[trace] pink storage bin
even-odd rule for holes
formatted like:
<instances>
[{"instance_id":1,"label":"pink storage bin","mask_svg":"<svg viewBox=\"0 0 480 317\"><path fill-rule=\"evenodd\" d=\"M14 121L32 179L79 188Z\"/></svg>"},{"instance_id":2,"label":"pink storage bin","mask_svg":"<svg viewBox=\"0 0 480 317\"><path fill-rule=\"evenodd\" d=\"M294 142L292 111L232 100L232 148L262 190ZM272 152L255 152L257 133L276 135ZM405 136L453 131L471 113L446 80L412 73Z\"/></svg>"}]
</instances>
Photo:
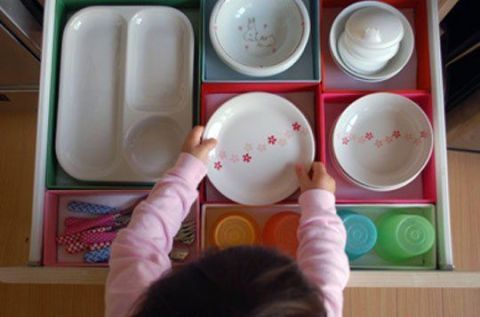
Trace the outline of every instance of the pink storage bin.
<instances>
[{"instance_id":1,"label":"pink storage bin","mask_svg":"<svg viewBox=\"0 0 480 317\"><path fill-rule=\"evenodd\" d=\"M338 203L433 203L436 201L435 178L433 155L420 175L412 182L406 186L397 190L385 192L376 192L365 189L354 184L345 178L343 174L335 164L331 147L331 132L337 119L346 107L357 99L367 94L366 93L352 92L344 93L326 93L321 95L319 114L319 120L321 128L321 144L322 148L321 152L325 154L324 160L328 171L336 181L336 197ZM422 92L410 93L405 92L400 94L410 99L419 105L427 115L431 122L432 114L432 107L430 95Z\"/></svg>"},{"instance_id":2,"label":"pink storage bin","mask_svg":"<svg viewBox=\"0 0 480 317\"><path fill-rule=\"evenodd\" d=\"M122 209L131 206L138 198L148 195L149 190L56 190L52 191L47 191L45 195L44 220L44 230L43 237L44 243L42 264L46 266L108 267L107 263L92 264L83 261L83 252L74 254L70 254L65 251L63 246L57 244L56 240L56 236L64 232L64 220L68 217L76 217L91 218L96 217L84 213L72 212L67 209L68 202L75 200L106 205ZM199 204L197 200L192 207L190 214L187 216L187 220L194 220L196 228L196 238L194 243L188 247L190 253L186 261L197 259L200 246L199 231ZM183 245L182 248L188 248Z\"/></svg>"},{"instance_id":3,"label":"pink storage bin","mask_svg":"<svg viewBox=\"0 0 480 317\"><path fill-rule=\"evenodd\" d=\"M225 84L206 84L202 85L201 112L201 122L205 125L214 112L225 102L234 97L243 93L254 92L264 92L273 93L283 97L295 104L302 112L310 123L315 138L316 148L316 159L321 159L322 155L320 152L320 127L316 117L320 95L320 86L315 84L295 84L291 83L273 84ZM220 193L206 177L201 187L201 201L211 203L231 203L231 201ZM295 203L299 195L298 191L280 203Z\"/></svg>"},{"instance_id":4,"label":"pink storage bin","mask_svg":"<svg viewBox=\"0 0 480 317\"><path fill-rule=\"evenodd\" d=\"M390 4L402 12L409 22L412 28L414 34L415 44L413 53L410 59L402 71L391 79L377 83L368 83L357 80L347 75L336 65L330 52L329 39L329 35L332 24L338 14L346 7L357 1L351 0L321 0L320 17L320 27L321 67L323 91L328 92L339 92L353 90L364 91L401 90L422 90L427 91L431 89L430 74L430 62L428 44L429 38L427 8L425 0L386 0L380 1Z\"/></svg>"}]
</instances>

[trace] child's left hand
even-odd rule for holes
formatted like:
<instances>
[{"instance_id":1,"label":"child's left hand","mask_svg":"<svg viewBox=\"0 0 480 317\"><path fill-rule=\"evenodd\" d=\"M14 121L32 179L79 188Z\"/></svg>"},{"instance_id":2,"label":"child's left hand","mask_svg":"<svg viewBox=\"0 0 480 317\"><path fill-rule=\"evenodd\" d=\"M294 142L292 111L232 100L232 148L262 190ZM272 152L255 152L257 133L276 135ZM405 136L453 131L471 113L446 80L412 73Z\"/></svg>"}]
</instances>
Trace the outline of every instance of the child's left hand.
<instances>
[{"instance_id":1,"label":"child's left hand","mask_svg":"<svg viewBox=\"0 0 480 317\"><path fill-rule=\"evenodd\" d=\"M214 149L217 143L217 140L212 138L210 139L202 140L202 135L204 130L204 126L195 126L186 138L182 148L182 152L186 152L194 156L205 163L207 163L208 157L209 152Z\"/></svg>"}]
</instances>

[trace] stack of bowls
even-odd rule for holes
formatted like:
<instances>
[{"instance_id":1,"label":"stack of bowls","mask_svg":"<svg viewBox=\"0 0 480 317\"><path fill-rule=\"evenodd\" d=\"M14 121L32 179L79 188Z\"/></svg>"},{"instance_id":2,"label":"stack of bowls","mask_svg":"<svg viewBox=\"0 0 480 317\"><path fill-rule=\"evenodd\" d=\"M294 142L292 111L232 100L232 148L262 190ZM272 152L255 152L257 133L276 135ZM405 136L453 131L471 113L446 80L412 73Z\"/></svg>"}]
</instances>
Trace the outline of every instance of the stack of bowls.
<instances>
[{"instance_id":1,"label":"stack of bowls","mask_svg":"<svg viewBox=\"0 0 480 317\"><path fill-rule=\"evenodd\" d=\"M359 186L372 191L393 191L405 186L414 180L422 171L430 158L433 147L433 131L429 119L420 107L413 101L403 96L391 93L373 93L358 99L348 106L339 117L332 132L332 140L333 158L338 170L344 175L346 179Z\"/></svg>"},{"instance_id":2,"label":"stack of bowls","mask_svg":"<svg viewBox=\"0 0 480 317\"><path fill-rule=\"evenodd\" d=\"M346 8L336 17L330 32L330 48L334 59L338 66L347 74L362 81L373 82L386 80L394 76L403 69L412 55L414 44L414 38L412 28L403 14L395 8L387 4L374 1L364 1L353 4Z\"/></svg>"}]
</instances>

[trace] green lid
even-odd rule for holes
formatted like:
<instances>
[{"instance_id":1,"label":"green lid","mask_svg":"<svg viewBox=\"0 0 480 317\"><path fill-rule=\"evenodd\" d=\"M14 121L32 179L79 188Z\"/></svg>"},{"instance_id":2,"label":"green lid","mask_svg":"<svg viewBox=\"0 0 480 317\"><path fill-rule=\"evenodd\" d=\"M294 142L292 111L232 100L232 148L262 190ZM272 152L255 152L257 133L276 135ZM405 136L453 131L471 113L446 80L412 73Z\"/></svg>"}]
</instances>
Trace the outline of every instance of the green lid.
<instances>
[{"instance_id":1,"label":"green lid","mask_svg":"<svg viewBox=\"0 0 480 317\"><path fill-rule=\"evenodd\" d=\"M378 219L377 223L378 235L377 245L375 249L378 255L387 260L395 262L401 261L424 254L432 248L435 240L435 231L432 224L425 218L419 215L399 214L388 214Z\"/></svg>"}]
</instances>

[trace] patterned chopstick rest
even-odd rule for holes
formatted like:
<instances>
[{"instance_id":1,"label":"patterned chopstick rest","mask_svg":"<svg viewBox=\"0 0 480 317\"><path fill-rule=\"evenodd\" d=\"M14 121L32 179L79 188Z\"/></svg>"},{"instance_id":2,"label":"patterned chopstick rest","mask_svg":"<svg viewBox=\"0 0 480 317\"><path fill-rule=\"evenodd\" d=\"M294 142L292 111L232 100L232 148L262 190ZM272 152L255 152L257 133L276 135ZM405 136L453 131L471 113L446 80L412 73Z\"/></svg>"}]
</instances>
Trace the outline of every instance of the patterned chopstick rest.
<instances>
[{"instance_id":1,"label":"patterned chopstick rest","mask_svg":"<svg viewBox=\"0 0 480 317\"><path fill-rule=\"evenodd\" d=\"M110 242L97 242L99 243L94 243L90 245L88 245L88 250L91 251L99 250L108 247L110 247L112 243Z\"/></svg>"},{"instance_id":2,"label":"patterned chopstick rest","mask_svg":"<svg viewBox=\"0 0 480 317\"><path fill-rule=\"evenodd\" d=\"M183 223L180 229L174 238L175 241L180 242L184 244L189 245L193 244L195 240L195 232L196 234L195 227L195 222L193 221L188 221Z\"/></svg>"},{"instance_id":3,"label":"patterned chopstick rest","mask_svg":"<svg viewBox=\"0 0 480 317\"><path fill-rule=\"evenodd\" d=\"M105 242L111 242L115 239L116 235L116 232L97 232L87 231L83 233L82 233L80 238L81 239L79 240L88 245Z\"/></svg>"},{"instance_id":4,"label":"patterned chopstick rest","mask_svg":"<svg viewBox=\"0 0 480 317\"><path fill-rule=\"evenodd\" d=\"M170 252L169 256L171 260L176 261L183 261L188 257L189 253L190 252L186 249L180 248L175 248Z\"/></svg>"},{"instance_id":5,"label":"patterned chopstick rest","mask_svg":"<svg viewBox=\"0 0 480 317\"><path fill-rule=\"evenodd\" d=\"M100 250L89 251L84 254L84 260L88 263L104 263L109 261L110 255L111 250L109 246L105 248L99 249Z\"/></svg>"},{"instance_id":6,"label":"patterned chopstick rest","mask_svg":"<svg viewBox=\"0 0 480 317\"><path fill-rule=\"evenodd\" d=\"M118 208L105 205L90 203L79 201L70 201L67 206L68 210L73 211L71 212L85 213L93 215L103 215L111 213L116 212L119 210Z\"/></svg>"},{"instance_id":7,"label":"patterned chopstick rest","mask_svg":"<svg viewBox=\"0 0 480 317\"><path fill-rule=\"evenodd\" d=\"M110 242L114 239L115 235L107 231L111 230L111 227L99 227L89 230L69 235L62 235L57 237L56 240L59 245L63 245L67 253L73 254L81 252L89 249L92 244L103 242Z\"/></svg>"}]
</instances>

